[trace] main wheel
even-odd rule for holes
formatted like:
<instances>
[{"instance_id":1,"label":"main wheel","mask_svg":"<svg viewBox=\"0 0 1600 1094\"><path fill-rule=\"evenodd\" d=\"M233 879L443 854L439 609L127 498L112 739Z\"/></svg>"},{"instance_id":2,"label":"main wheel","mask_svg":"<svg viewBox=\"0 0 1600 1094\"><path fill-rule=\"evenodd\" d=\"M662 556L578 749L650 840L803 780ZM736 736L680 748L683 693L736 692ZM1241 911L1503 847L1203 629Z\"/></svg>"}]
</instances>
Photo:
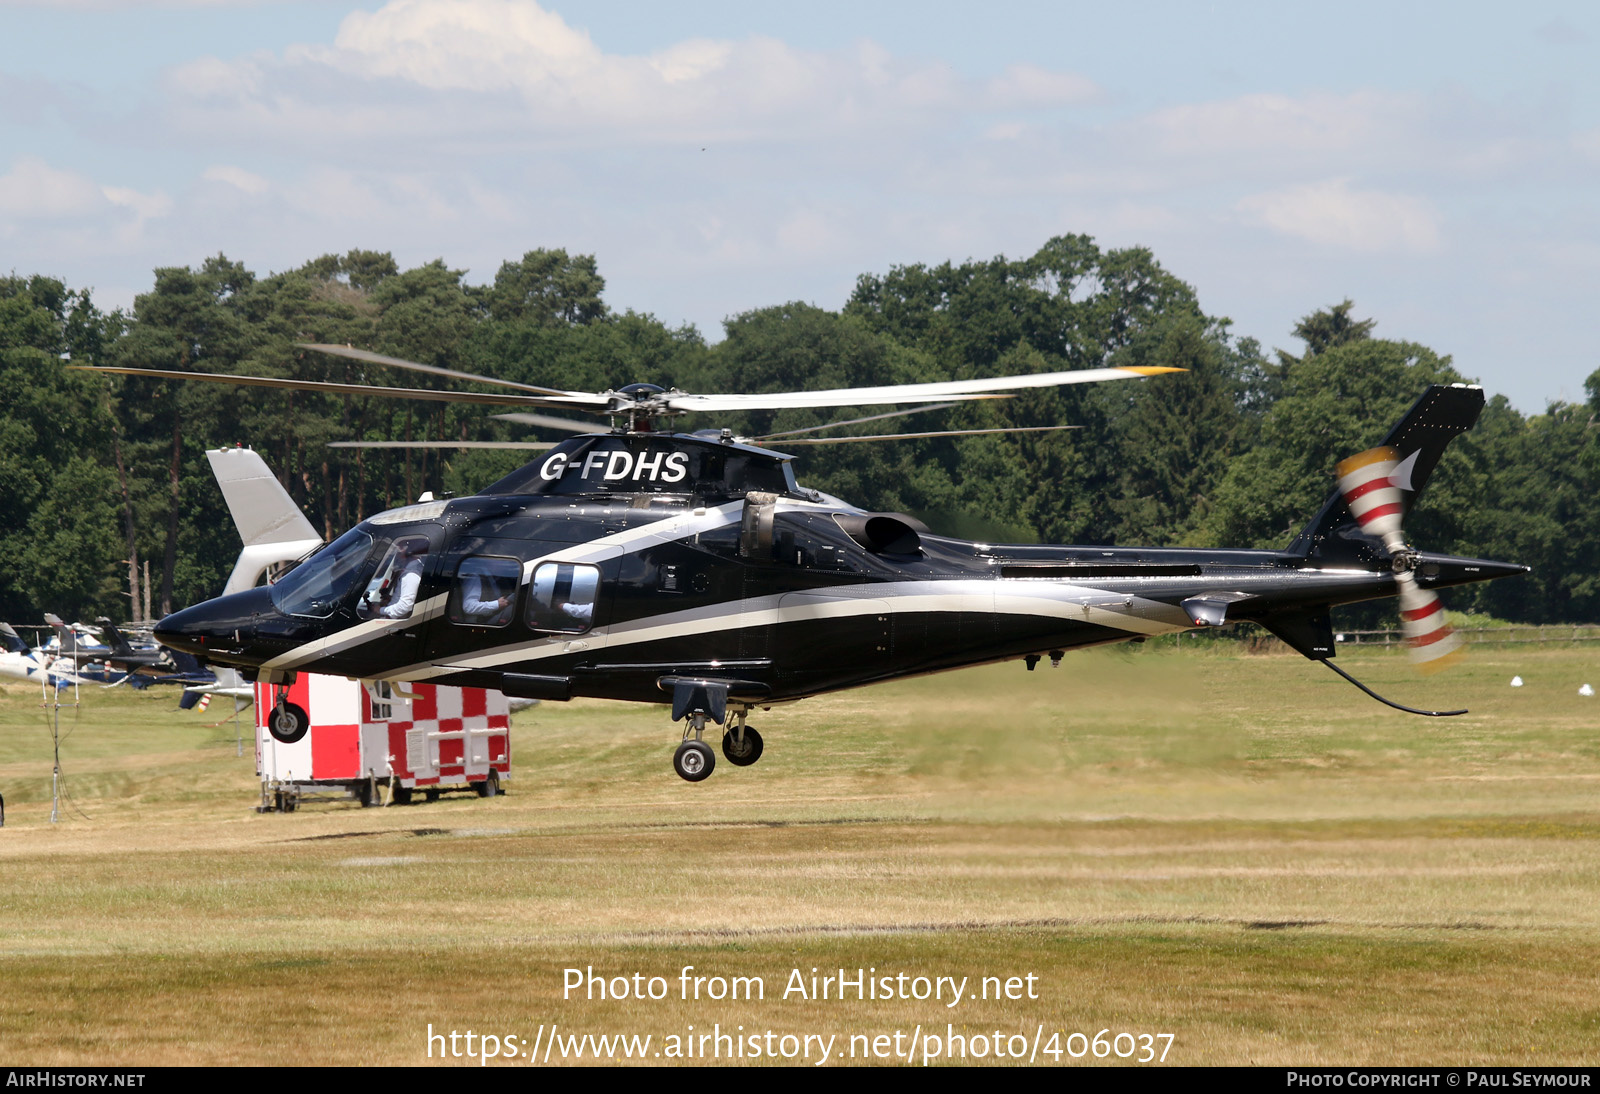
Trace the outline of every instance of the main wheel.
<instances>
[{"instance_id":1,"label":"main wheel","mask_svg":"<svg viewBox=\"0 0 1600 1094\"><path fill-rule=\"evenodd\" d=\"M272 736L281 743L292 744L304 738L309 729L309 718L306 712L296 704L285 701L274 707L268 717L268 728Z\"/></svg>"},{"instance_id":2,"label":"main wheel","mask_svg":"<svg viewBox=\"0 0 1600 1094\"><path fill-rule=\"evenodd\" d=\"M762 755L764 744L762 737L753 727L745 726L743 733L743 749L740 748L736 734L731 730L725 732L722 742L722 753L729 762L737 766L748 766L754 764Z\"/></svg>"},{"instance_id":3,"label":"main wheel","mask_svg":"<svg viewBox=\"0 0 1600 1094\"><path fill-rule=\"evenodd\" d=\"M484 780L474 784L476 791L480 797L488 798L496 796L500 793L498 772L491 768Z\"/></svg>"},{"instance_id":4,"label":"main wheel","mask_svg":"<svg viewBox=\"0 0 1600 1094\"><path fill-rule=\"evenodd\" d=\"M681 743L675 753L673 760L674 769L680 777L689 782L697 782L705 779L713 772L715 764L715 755L711 748L702 742L687 740Z\"/></svg>"}]
</instances>

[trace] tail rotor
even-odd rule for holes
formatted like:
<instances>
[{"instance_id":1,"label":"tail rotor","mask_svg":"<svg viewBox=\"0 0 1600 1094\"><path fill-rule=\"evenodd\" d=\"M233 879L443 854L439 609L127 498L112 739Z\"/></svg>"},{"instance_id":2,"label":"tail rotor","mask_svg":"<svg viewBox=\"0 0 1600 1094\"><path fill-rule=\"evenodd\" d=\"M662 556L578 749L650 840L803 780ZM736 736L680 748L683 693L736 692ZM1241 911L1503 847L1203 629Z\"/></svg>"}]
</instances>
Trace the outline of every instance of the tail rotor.
<instances>
[{"instance_id":1,"label":"tail rotor","mask_svg":"<svg viewBox=\"0 0 1600 1094\"><path fill-rule=\"evenodd\" d=\"M1361 530L1382 540L1393 561L1400 602L1401 628L1413 663L1418 670L1431 675L1460 660L1463 654L1461 639L1446 622L1442 602L1435 592L1420 587L1415 576L1415 554L1405 542L1401 524L1404 514L1399 453L1392 447L1382 446L1342 460L1337 469L1339 488Z\"/></svg>"}]
</instances>

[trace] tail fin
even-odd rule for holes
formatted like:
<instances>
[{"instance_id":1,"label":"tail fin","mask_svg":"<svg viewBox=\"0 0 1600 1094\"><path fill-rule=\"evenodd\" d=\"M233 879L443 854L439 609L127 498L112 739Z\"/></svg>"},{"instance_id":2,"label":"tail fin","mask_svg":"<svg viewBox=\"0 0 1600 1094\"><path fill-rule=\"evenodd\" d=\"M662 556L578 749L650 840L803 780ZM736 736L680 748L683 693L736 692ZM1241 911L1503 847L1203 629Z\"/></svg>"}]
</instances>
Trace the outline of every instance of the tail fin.
<instances>
[{"instance_id":1,"label":"tail fin","mask_svg":"<svg viewBox=\"0 0 1600 1094\"><path fill-rule=\"evenodd\" d=\"M79 639L78 631L72 626L68 626L60 617L48 612L44 616L47 623L57 632L58 648L61 654L70 657L78 653L82 644Z\"/></svg>"},{"instance_id":2,"label":"tail fin","mask_svg":"<svg viewBox=\"0 0 1600 1094\"><path fill-rule=\"evenodd\" d=\"M110 649L111 655L115 657L129 656L135 652L122 633L110 619L104 617L100 617L95 620L100 626L107 645Z\"/></svg>"},{"instance_id":3,"label":"tail fin","mask_svg":"<svg viewBox=\"0 0 1600 1094\"><path fill-rule=\"evenodd\" d=\"M1399 459L1392 478L1401 489L1403 509L1411 510L1451 440L1474 425L1486 401L1481 386L1454 384L1430 386L1380 444L1395 450ZM1340 490L1336 487L1318 514L1285 550L1289 554L1322 561L1342 562L1363 561L1383 556L1383 541L1362 530Z\"/></svg>"},{"instance_id":4,"label":"tail fin","mask_svg":"<svg viewBox=\"0 0 1600 1094\"><path fill-rule=\"evenodd\" d=\"M32 652L9 623L0 623L0 643L6 651L25 654Z\"/></svg>"},{"instance_id":5,"label":"tail fin","mask_svg":"<svg viewBox=\"0 0 1600 1094\"><path fill-rule=\"evenodd\" d=\"M236 525L244 547L225 586L224 594L251 588L270 565L299 558L321 545L321 538L258 454L248 448L207 450L208 460Z\"/></svg>"}]
</instances>

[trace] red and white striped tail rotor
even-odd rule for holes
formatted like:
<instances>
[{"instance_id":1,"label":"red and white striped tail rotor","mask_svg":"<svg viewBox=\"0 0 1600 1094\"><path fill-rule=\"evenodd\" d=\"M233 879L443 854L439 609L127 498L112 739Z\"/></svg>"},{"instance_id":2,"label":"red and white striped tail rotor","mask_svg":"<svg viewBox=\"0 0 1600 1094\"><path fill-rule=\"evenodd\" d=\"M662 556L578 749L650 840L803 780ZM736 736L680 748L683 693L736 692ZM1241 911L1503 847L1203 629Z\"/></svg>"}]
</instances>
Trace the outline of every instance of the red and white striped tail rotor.
<instances>
[{"instance_id":1,"label":"red and white striped tail rotor","mask_svg":"<svg viewBox=\"0 0 1600 1094\"><path fill-rule=\"evenodd\" d=\"M1363 531L1382 539L1389 552L1397 554L1407 549L1401 528L1404 511L1402 491L1392 480L1400 455L1391 447L1378 447L1346 459L1338 465L1339 489ZM1426 674L1438 671L1461 659L1461 640L1446 623L1442 602L1436 593L1420 588L1410 568L1396 571L1401 611L1401 626L1413 663Z\"/></svg>"},{"instance_id":2,"label":"red and white striped tail rotor","mask_svg":"<svg viewBox=\"0 0 1600 1094\"><path fill-rule=\"evenodd\" d=\"M1398 464L1399 455L1394 448L1378 447L1348 458L1338 465L1339 489L1363 531L1382 538L1391 553L1405 548L1401 527L1404 510L1401 490L1390 479Z\"/></svg>"}]
</instances>

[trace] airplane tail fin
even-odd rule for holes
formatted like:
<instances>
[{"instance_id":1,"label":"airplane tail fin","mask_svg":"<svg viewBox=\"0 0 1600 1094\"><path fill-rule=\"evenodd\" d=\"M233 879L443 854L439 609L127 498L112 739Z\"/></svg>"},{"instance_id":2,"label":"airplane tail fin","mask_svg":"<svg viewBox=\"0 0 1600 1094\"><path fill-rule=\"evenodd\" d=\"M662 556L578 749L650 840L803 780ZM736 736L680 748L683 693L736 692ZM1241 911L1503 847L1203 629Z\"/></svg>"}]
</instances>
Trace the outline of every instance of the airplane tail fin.
<instances>
[{"instance_id":1,"label":"airplane tail fin","mask_svg":"<svg viewBox=\"0 0 1600 1094\"><path fill-rule=\"evenodd\" d=\"M1402 513L1411 510L1451 440L1474 425L1485 403L1483 389L1472 384L1431 385L1379 445L1394 450L1396 464L1391 479L1400 488ZM1336 486L1319 512L1287 548L1286 553L1325 562L1363 562L1381 557L1386 552L1383 539L1362 528L1343 492Z\"/></svg>"},{"instance_id":2,"label":"airplane tail fin","mask_svg":"<svg viewBox=\"0 0 1600 1094\"><path fill-rule=\"evenodd\" d=\"M9 623L0 623L0 645L7 651L16 653L29 654L31 650Z\"/></svg>"},{"instance_id":3,"label":"airplane tail fin","mask_svg":"<svg viewBox=\"0 0 1600 1094\"><path fill-rule=\"evenodd\" d=\"M118 627L109 618L101 617L96 619L96 623L101 627L107 645L110 649L111 656L116 657L130 656L135 652Z\"/></svg>"},{"instance_id":4,"label":"airplane tail fin","mask_svg":"<svg viewBox=\"0 0 1600 1094\"><path fill-rule=\"evenodd\" d=\"M57 632L58 649L61 654L70 657L78 652L81 645L78 633L74 626L67 625L60 617L48 612L44 615L45 621Z\"/></svg>"}]
</instances>

